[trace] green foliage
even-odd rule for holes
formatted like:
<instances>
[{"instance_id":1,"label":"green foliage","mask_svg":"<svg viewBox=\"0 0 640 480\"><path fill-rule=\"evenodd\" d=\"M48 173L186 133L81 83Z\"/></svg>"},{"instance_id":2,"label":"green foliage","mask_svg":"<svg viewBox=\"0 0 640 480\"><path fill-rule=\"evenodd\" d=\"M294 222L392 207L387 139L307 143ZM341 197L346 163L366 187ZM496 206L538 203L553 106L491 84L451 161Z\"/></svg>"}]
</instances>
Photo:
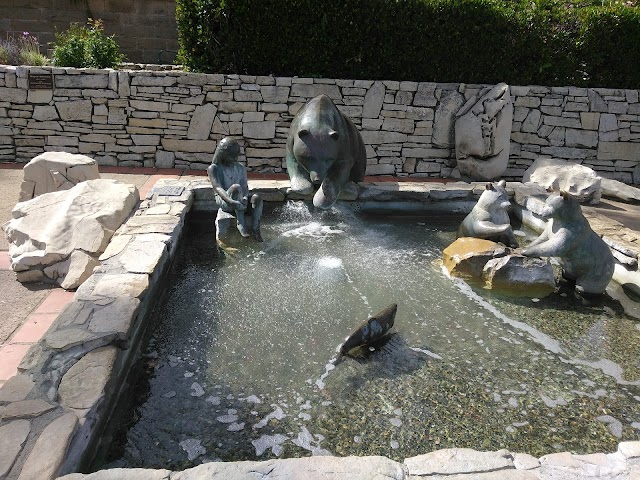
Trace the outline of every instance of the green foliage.
<instances>
[{"instance_id":1,"label":"green foliage","mask_svg":"<svg viewBox=\"0 0 640 480\"><path fill-rule=\"evenodd\" d=\"M189 70L260 75L319 76L342 78L390 79L447 82L488 83L504 81L514 84L579 85L603 85L602 70L618 64L612 71L625 71L606 76L607 87L637 87L640 83L640 69L632 70L638 65L640 25L638 9L615 0L606 0L607 6L590 6L595 2L601 5L601 0L581 0L585 6L552 0L365 0L191 0L177 0L176 16L181 47L178 58Z\"/></svg>"},{"instance_id":2,"label":"green foliage","mask_svg":"<svg viewBox=\"0 0 640 480\"><path fill-rule=\"evenodd\" d=\"M115 68L123 61L124 56L119 53L119 47L113 35L108 37L104 34L102 20L89 20L86 26L81 26L75 23L66 31L62 33L56 33L56 40L53 51L53 65L71 67Z\"/></svg>"}]
</instances>

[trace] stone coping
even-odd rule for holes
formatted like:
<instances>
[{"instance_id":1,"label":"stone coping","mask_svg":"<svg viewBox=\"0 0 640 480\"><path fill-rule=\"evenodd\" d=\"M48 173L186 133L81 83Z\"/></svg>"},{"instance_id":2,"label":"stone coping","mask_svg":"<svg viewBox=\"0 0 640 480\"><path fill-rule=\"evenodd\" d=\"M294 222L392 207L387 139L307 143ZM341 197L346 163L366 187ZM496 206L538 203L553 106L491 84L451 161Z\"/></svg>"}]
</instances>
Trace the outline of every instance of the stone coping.
<instances>
[{"instance_id":1,"label":"stone coping","mask_svg":"<svg viewBox=\"0 0 640 480\"><path fill-rule=\"evenodd\" d=\"M78 290L41 340L31 348L19 366L19 373L0 387L0 445L4 446L0 460L0 479L15 480L48 479L80 469L90 458L118 396L136 352L150 312L158 296L164 275L175 253L187 213L191 210L209 211L214 208L212 187L205 177L160 178L136 211L118 230L100 259L102 263ZM274 462L240 462L236 464L208 464L179 475L157 470L157 478L253 478L251 472L261 471L264 478L297 478L407 478L450 476L473 474L477 478L498 478L495 472L510 469L504 478L558 478L554 472L573 468L591 472L602 478L632 478L640 461L640 442L622 443L617 453L574 456L568 453L551 455L538 459L502 451L492 454L474 453L461 463L472 466L471 458L491 458L502 466L481 470L444 471L429 469L420 457L407 460L401 465L384 458L378 460L382 474L359 476L352 472L367 472L375 462L356 458L327 460L293 459ZM415 205L414 211L464 213L470 210L484 188L484 183L431 183L376 182L359 185L341 197L364 210L396 211L403 205ZM250 180L250 188L268 201L280 202L301 197L287 193L288 180ZM509 184L516 204L528 207L545 193L529 185ZM447 466L456 465L469 452L463 448L445 453L432 452L425 457ZM94 478L155 478L156 473L138 477L134 470L89 477ZM161 195L158 188L168 185L179 185L185 188L178 196ZM517 466L517 458L525 459L535 474ZM638 250L635 236L630 241L629 254L637 256ZM83 478L74 473L69 479ZM548 477L539 476L548 470Z\"/></svg>"},{"instance_id":2,"label":"stone coping","mask_svg":"<svg viewBox=\"0 0 640 480\"><path fill-rule=\"evenodd\" d=\"M121 469L105 470L90 474L72 474L61 478L65 480L179 480L252 480L258 478L265 480L303 479L308 480L417 480L422 478L460 480L552 480L595 478L601 479L636 480L640 474L640 442L622 442L615 453L605 454L575 455L567 452L552 454L537 458L529 455L501 450L494 452L484 452L461 448L445 449L406 459L401 463L380 456L364 457L315 457L249 462L207 463L179 472L164 470L136 469Z\"/></svg>"}]
</instances>

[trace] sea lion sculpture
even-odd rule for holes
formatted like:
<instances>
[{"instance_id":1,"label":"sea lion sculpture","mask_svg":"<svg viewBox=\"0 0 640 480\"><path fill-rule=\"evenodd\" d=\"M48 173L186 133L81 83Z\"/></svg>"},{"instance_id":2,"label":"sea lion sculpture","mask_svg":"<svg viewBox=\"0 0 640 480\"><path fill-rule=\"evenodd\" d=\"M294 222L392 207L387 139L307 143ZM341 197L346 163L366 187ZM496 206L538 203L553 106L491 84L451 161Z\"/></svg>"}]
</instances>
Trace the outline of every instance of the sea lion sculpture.
<instances>
[{"instance_id":1,"label":"sea lion sculpture","mask_svg":"<svg viewBox=\"0 0 640 480\"><path fill-rule=\"evenodd\" d=\"M365 321L352 333L348 336L338 349L338 355L336 363L340 361L343 356L353 349L360 346L367 345L381 338L393 327L395 318L397 311L397 304L393 303Z\"/></svg>"},{"instance_id":2,"label":"sea lion sculpture","mask_svg":"<svg viewBox=\"0 0 640 480\"><path fill-rule=\"evenodd\" d=\"M361 135L351 120L339 110L330 98L323 94L312 99L299 110L291 124L286 146L286 157L287 169L291 184L289 191L306 195L312 193L315 185L320 185L313 198L314 206L321 209L329 209L336 201L341 191L349 181L358 182L363 181L366 167L366 149Z\"/></svg>"}]
</instances>

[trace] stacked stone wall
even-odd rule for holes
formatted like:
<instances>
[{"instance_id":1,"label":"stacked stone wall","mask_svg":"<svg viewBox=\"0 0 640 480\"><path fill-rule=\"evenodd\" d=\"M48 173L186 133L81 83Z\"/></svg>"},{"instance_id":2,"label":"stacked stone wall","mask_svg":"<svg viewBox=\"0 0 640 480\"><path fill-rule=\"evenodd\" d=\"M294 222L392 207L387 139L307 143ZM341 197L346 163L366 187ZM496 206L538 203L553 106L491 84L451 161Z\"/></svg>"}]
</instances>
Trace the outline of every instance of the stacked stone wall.
<instances>
[{"instance_id":1,"label":"stacked stone wall","mask_svg":"<svg viewBox=\"0 0 640 480\"><path fill-rule=\"evenodd\" d=\"M406 177L451 177L456 155L450 134L456 116L447 100L453 91L461 92L467 100L479 92L483 85L447 84L416 82L346 80L188 73L152 66L139 70L87 70L41 67L0 66L0 161L24 163L44 151L57 150L90 155L101 165L192 169L201 170L209 166L217 141L226 136L237 137L243 148L241 160L252 172L285 173L285 145L291 119L306 101L322 93L327 94L360 129L367 148L367 174ZM503 178L520 181L527 167L539 156L562 158L593 167L600 175L630 183L640 183L640 105L637 90L592 89L569 87L511 86L511 96L514 106L509 166ZM29 89L29 74L52 74L52 89Z\"/></svg>"}]
</instances>

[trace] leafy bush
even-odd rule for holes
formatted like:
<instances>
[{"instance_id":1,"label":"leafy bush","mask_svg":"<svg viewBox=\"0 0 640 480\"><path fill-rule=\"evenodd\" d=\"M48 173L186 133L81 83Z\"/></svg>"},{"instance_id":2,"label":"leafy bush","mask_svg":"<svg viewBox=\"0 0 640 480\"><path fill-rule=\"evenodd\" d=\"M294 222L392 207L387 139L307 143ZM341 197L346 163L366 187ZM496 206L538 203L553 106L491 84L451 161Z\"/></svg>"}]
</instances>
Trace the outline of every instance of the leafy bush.
<instances>
[{"instance_id":1,"label":"leafy bush","mask_svg":"<svg viewBox=\"0 0 640 480\"><path fill-rule=\"evenodd\" d=\"M48 59L39 52L39 43L37 37L30 35L29 32L23 32L22 36L17 37L9 36L5 39L0 41L0 64L19 65L47 65Z\"/></svg>"},{"instance_id":2,"label":"leafy bush","mask_svg":"<svg viewBox=\"0 0 640 480\"><path fill-rule=\"evenodd\" d=\"M639 52L636 33L624 42L624 35L640 30L638 9L610 0L614 6L598 7L573 5L559 0L327 0L320 2L313 0L177 0L176 16L181 47L178 60L191 70L266 75L287 75L477 83L507 82L517 84L624 86L636 88L640 83L640 70L632 72ZM608 75L606 85L591 69L606 69L616 62L631 75ZM595 39L602 35L609 40L600 43ZM581 0L587 6L597 0Z\"/></svg>"},{"instance_id":3,"label":"leafy bush","mask_svg":"<svg viewBox=\"0 0 640 480\"><path fill-rule=\"evenodd\" d=\"M56 33L56 39L53 50L53 61L55 65L71 67L115 68L123 61L124 57L119 51L119 47L113 35L108 37L104 34L102 20L89 20L85 27L75 23L66 31L62 33Z\"/></svg>"}]
</instances>

